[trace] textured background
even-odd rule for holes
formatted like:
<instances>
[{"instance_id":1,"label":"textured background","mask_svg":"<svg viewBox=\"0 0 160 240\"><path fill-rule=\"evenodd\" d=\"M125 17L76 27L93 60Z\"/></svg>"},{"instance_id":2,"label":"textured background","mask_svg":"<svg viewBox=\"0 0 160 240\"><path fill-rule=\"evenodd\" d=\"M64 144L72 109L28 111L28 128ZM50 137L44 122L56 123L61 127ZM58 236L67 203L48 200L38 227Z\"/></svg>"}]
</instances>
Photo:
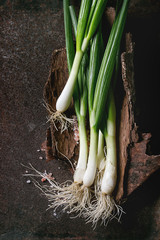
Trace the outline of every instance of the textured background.
<instances>
[{"instance_id":1,"label":"textured background","mask_svg":"<svg viewBox=\"0 0 160 240\"><path fill-rule=\"evenodd\" d=\"M48 77L51 61L51 56L54 49L65 47L63 19L62 1L54 0L45 1L39 0L30 1L24 0L7 1L3 0L0 4L0 112L0 152L0 240L35 240L40 239L45 240L56 239L94 239L99 240L104 239L125 240L155 240L160 239L160 194L157 183L160 179L159 172L155 174L140 188L130 197L124 206L126 213L122 218L121 224L114 221L106 228L102 226L98 226L94 232L90 224L85 224L83 220L78 218L70 219L67 214L60 211L55 213L52 210L46 211L48 204L46 199L40 195L40 191L34 187L33 183L27 184L28 178L22 176L25 172L25 168L21 164L33 163L34 167L41 171L53 169L54 175L58 181L61 181L70 174L65 172L65 164L60 160L52 162L46 163L44 153L38 151L45 140L47 127L46 118L47 114L43 104L43 91L44 85ZM130 31L136 44L135 51L135 75L137 95L137 122L141 130L151 132L153 136L150 149L153 154L160 154L160 149L157 143L159 136L159 95L158 88L159 68L157 59L159 54L160 42L160 34L158 26L160 9L160 5L158 0L136 0L131 2L126 29Z\"/></svg>"}]
</instances>

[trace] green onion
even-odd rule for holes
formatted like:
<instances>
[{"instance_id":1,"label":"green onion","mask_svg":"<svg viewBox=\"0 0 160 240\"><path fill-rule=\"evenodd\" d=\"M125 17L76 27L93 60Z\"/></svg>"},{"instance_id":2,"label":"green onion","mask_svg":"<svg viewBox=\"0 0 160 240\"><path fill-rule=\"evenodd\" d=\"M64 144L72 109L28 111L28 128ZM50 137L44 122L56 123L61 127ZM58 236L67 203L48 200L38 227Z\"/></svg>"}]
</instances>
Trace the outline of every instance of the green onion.
<instances>
[{"instance_id":1,"label":"green onion","mask_svg":"<svg viewBox=\"0 0 160 240\"><path fill-rule=\"evenodd\" d=\"M87 137L86 130L85 121L87 110L87 90L85 85L86 83L86 75L85 77L86 67L88 62L87 59L87 55L84 55L84 57L82 61L81 68L82 75L79 76L79 81L80 82L76 83L76 88L73 95L76 114L77 114L78 123L79 131L80 147L78 163L74 175L74 181L78 183L81 183L83 179L84 172L86 168L88 153ZM67 58L69 73L72 67L74 56L74 46L72 32L72 24L73 22L74 31L76 34L77 30L77 26L76 22L77 22L73 7L72 8L71 10L73 14L72 15L72 22L71 21L69 6L69 0L65 0L63 1L64 7L64 14L65 32L66 46ZM80 85L77 84L79 83Z\"/></svg>"},{"instance_id":2,"label":"green onion","mask_svg":"<svg viewBox=\"0 0 160 240\"><path fill-rule=\"evenodd\" d=\"M70 7L69 5L70 17L71 15L72 24L74 32L75 37L77 34L77 19L74 7L73 6L72 4Z\"/></svg>"},{"instance_id":3,"label":"green onion","mask_svg":"<svg viewBox=\"0 0 160 240\"><path fill-rule=\"evenodd\" d=\"M71 27L72 25L70 16L69 7L69 2L71 1L67 0L64 0L63 3L64 15L64 19L65 35L66 47L67 59L69 74L70 72L72 67L75 54L74 44L72 34L72 27Z\"/></svg>"},{"instance_id":4,"label":"green onion","mask_svg":"<svg viewBox=\"0 0 160 240\"><path fill-rule=\"evenodd\" d=\"M98 151L98 136L99 132L93 127L94 117L95 119L93 108L93 102L95 87L98 74L100 66L102 52L102 48L101 43L102 43L101 26L93 39L90 51L90 62L89 66L88 87L88 104L89 108L90 128L90 144L89 155L88 159L87 168L84 176L83 181L84 186L89 187L93 184L95 177L98 161L97 155Z\"/></svg>"},{"instance_id":5,"label":"green onion","mask_svg":"<svg viewBox=\"0 0 160 240\"><path fill-rule=\"evenodd\" d=\"M87 25L85 31L85 37L87 35L91 21L93 16L96 5L98 0L93 0L92 3L90 10L89 17L88 18Z\"/></svg>"},{"instance_id":6,"label":"green onion","mask_svg":"<svg viewBox=\"0 0 160 240\"><path fill-rule=\"evenodd\" d=\"M85 30L88 19L90 9L92 1L90 0L82 0L81 3L80 11L79 13L77 29L76 42L76 51L81 51L82 43L84 38Z\"/></svg>"},{"instance_id":7,"label":"green onion","mask_svg":"<svg viewBox=\"0 0 160 240\"><path fill-rule=\"evenodd\" d=\"M87 136L86 131L86 120L85 116L80 116L79 119L78 123L79 135L80 142L79 155L78 161L74 175L74 182L81 183L82 183L85 171L86 171L87 160L88 154Z\"/></svg>"},{"instance_id":8,"label":"green onion","mask_svg":"<svg viewBox=\"0 0 160 240\"><path fill-rule=\"evenodd\" d=\"M89 17L89 11L91 7L91 1L89 0L82 0L81 5L78 21L77 29L76 44L76 52L69 78L61 94L58 99L56 104L56 108L58 112L63 112L67 110L70 104L75 86L78 75L80 65L83 55L87 48L89 44L91 38L94 34L98 26L100 21L107 2L107 0L99 0L96 5L92 18L93 19L88 19ZM90 21L89 32L88 32L86 37L84 36L85 32L85 29L87 25L87 21Z\"/></svg>"},{"instance_id":9,"label":"green onion","mask_svg":"<svg viewBox=\"0 0 160 240\"><path fill-rule=\"evenodd\" d=\"M107 156L105 170L102 180L102 184L101 187L102 193L104 193L110 195L111 195L115 187L117 178L117 161L116 150L117 152L116 143L116 111L114 99L113 92L110 93L110 98L108 106L108 115L106 127L104 133L105 140L106 142L107 152Z\"/></svg>"},{"instance_id":10,"label":"green onion","mask_svg":"<svg viewBox=\"0 0 160 240\"><path fill-rule=\"evenodd\" d=\"M99 29L97 33L93 39L92 42L90 52L89 72L88 87L88 99L89 111L91 114L91 112L93 108L93 103L95 90L98 74L101 62L102 56L103 48L101 28L100 26Z\"/></svg>"},{"instance_id":11,"label":"green onion","mask_svg":"<svg viewBox=\"0 0 160 240\"><path fill-rule=\"evenodd\" d=\"M105 52L98 77L95 93L94 100L94 104L93 108L95 112L95 125L97 128L100 124L102 117L102 112L104 111L109 89L111 79L116 59L116 55L119 48L122 35L126 18L128 5L129 4L129 0L124 0L120 11L116 18L112 28L111 32Z\"/></svg>"},{"instance_id":12,"label":"green onion","mask_svg":"<svg viewBox=\"0 0 160 240\"><path fill-rule=\"evenodd\" d=\"M94 128L91 128L90 131L90 146L89 155L88 159L87 168L85 172L83 180L83 184L85 187L89 187L93 184L95 177L97 166L97 159L98 143L98 135L97 130L96 132Z\"/></svg>"},{"instance_id":13,"label":"green onion","mask_svg":"<svg viewBox=\"0 0 160 240\"><path fill-rule=\"evenodd\" d=\"M69 6L70 0L63 0L64 18L65 35L66 49L67 58L68 68L69 74L72 68L74 58L75 54L75 50L74 45L72 33L72 24L70 15ZM76 114L78 114L80 109L79 108L79 98L77 97L79 93L78 85L76 83L73 95L74 99L74 103Z\"/></svg>"},{"instance_id":14,"label":"green onion","mask_svg":"<svg viewBox=\"0 0 160 240\"><path fill-rule=\"evenodd\" d=\"M86 169L87 164L88 150L87 138L86 127L86 123L87 105L87 89L85 84L86 82L87 75L83 72L85 68L85 64L87 64L87 62L82 63L84 64L84 69L82 70L83 76L83 77L81 80L81 81L83 85L83 91L79 97L80 97L80 111L78 116L77 114L78 121L79 133L80 145L80 149L78 163L76 169L76 171L74 177L74 181L78 182L78 176L80 180L81 178L81 182L83 181L83 177ZM79 182L80 184L80 181Z\"/></svg>"},{"instance_id":15,"label":"green onion","mask_svg":"<svg viewBox=\"0 0 160 240\"><path fill-rule=\"evenodd\" d=\"M100 0L98 1L97 1L93 14L92 18L90 19L89 20L89 25L88 30L85 34L85 39L84 37L83 43L82 50L86 48L85 47L95 32L99 24L103 14L105 8L107 3L107 0Z\"/></svg>"}]
</instances>

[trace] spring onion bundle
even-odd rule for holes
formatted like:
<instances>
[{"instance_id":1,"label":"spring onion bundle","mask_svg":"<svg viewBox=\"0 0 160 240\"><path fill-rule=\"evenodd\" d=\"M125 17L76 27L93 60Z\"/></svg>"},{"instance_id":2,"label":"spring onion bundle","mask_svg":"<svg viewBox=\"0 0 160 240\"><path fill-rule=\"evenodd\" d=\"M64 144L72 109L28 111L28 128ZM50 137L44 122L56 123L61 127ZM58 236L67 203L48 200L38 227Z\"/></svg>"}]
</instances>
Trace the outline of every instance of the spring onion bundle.
<instances>
[{"instance_id":1,"label":"spring onion bundle","mask_svg":"<svg viewBox=\"0 0 160 240\"><path fill-rule=\"evenodd\" d=\"M45 188L45 194L51 202L50 207L55 208L61 206L69 212L76 212L79 216L83 216L87 222L91 222L95 227L99 220L105 224L115 217L119 220L123 211L121 207L116 204L113 195L117 180L116 120L116 110L114 96L115 75L117 77L117 58L123 31L126 19L129 0L117 1L116 14L106 47L103 40L102 31L103 25L101 19L106 6L107 1L103 0L82 0L79 13L78 22L75 14L74 7L69 5L69 0L63 0L64 6L64 20L67 58L69 74L68 80L62 92L57 101L56 107L59 114L67 110L73 96L74 105L78 123L80 142L79 157L74 174L74 179L72 184L65 183L60 185L56 182L48 179L51 186ZM87 138L86 123L88 119L89 130L90 134L90 140L88 144ZM76 43L76 48L74 48L72 26L75 35Z\"/></svg>"}]
</instances>

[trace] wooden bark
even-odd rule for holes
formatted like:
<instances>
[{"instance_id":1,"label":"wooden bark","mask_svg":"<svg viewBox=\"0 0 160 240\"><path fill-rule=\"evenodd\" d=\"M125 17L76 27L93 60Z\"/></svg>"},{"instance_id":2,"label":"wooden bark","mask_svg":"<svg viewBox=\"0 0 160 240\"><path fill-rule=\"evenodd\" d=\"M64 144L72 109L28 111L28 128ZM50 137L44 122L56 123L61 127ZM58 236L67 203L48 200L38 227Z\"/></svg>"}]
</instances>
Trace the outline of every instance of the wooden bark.
<instances>
[{"instance_id":1,"label":"wooden bark","mask_svg":"<svg viewBox=\"0 0 160 240\"><path fill-rule=\"evenodd\" d=\"M151 133L144 133L140 134L138 131L138 128L135 121L135 112L136 96L134 82L134 67L133 63L134 53L134 45L132 42L132 38L131 34L126 34L126 52L122 53L121 58L122 73L122 77L125 94L123 101L121 112L120 126L119 137L119 180L116 197L119 202L123 197L129 195L138 187L144 182L145 182L150 175L160 167L160 155L156 156L150 156L146 154L147 145L151 137Z\"/></svg>"},{"instance_id":2,"label":"wooden bark","mask_svg":"<svg viewBox=\"0 0 160 240\"><path fill-rule=\"evenodd\" d=\"M138 128L135 122L135 104L136 96L134 82L134 67L133 63L134 53L134 45L132 42L131 34L127 33L126 36L126 52L121 54L122 78L123 86L125 94L122 102L119 125L119 147L118 170L118 181L115 193L116 200L120 202L134 191L138 187L154 172L160 167L160 155L156 156L150 156L146 154L147 145L151 136L150 132L139 135ZM77 142L74 138L74 131L71 129L65 131L61 134L57 131L51 122L50 127L47 131L46 156L47 161L53 159L60 158L66 160L68 157L72 162L78 159L78 150L79 146ZM52 64L49 77L44 89L44 97L47 104L53 109L55 109L56 100L64 86L68 76L66 56L66 52L65 49L60 49L53 52L52 60ZM70 117L74 117L74 110L72 105L66 114Z\"/></svg>"},{"instance_id":3,"label":"wooden bark","mask_svg":"<svg viewBox=\"0 0 160 240\"><path fill-rule=\"evenodd\" d=\"M54 124L56 124L57 129L56 129L53 123L50 124L50 128L47 131L46 156L47 161L51 160L52 158L56 159L59 158L65 160L69 159L72 161L77 160L78 152L78 143L75 141L73 128L69 128L62 133L61 132L56 130L60 128L59 127L59 123L58 122ZM44 90L44 98L46 103L50 108L51 106L51 111L56 109L56 100L57 98L60 94L65 84L68 77L68 72L66 56L66 51L63 47L63 49L56 50L53 52L52 59L52 63L50 72L48 80L45 85ZM76 118L73 106L71 106L69 110L65 113L69 117ZM48 154L48 145L52 146L52 153Z\"/></svg>"}]
</instances>

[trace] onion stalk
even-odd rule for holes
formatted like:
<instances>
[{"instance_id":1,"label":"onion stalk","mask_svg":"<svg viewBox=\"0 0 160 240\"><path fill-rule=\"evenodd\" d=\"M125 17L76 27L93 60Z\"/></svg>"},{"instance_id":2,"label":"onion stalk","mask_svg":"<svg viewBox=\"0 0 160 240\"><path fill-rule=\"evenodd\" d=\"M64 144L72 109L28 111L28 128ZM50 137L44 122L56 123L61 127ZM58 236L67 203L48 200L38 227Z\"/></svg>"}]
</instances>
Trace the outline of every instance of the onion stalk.
<instances>
[{"instance_id":1,"label":"onion stalk","mask_svg":"<svg viewBox=\"0 0 160 240\"><path fill-rule=\"evenodd\" d=\"M98 135L99 131L98 130L94 128L95 114L93 110L93 103L95 88L96 83L99 70L100 66L102 51L102 42L101 27L99 27L99 29L94 38L92 42L92 43L90 51L90 58L88 82L88 105L89 109L90 129L90 144L89 155L88 159L87 168L84 176L83 181L84 186L89 187L93 184L95 178L98 161L97 157L98 149Z\"/></svg>"},{"instance_id":2,"label":"onion stalk","mask_svg":"<svg viewBox=\"0 0 160 240\"><path fill-rule=\"evenodd\" d=\"M80 64L83 56L89 44L90 40L94 34L98 26L100 21L107 2L107 0L98 0L94 10L92 18L90 20L89 13L89 12L91 8L91 2L93 1L87 0L82 0L81 3L80 11L79 15L77 28L76 43L76 52L71 71L67 82L62 92L57 101L56 106L56 110L59 112L63 112L67 110L71 102L72 97L76 82L78 75ZM90 23L89 26L88 31L86 34L85 32L86 25L88 28L87 21L91 22Z\"/></svg>"},{"instance_id":3,"label":"onion stalk","mask_svg":"<svg viewBox=\"0 0 160 240\"><path fill-rule=\"evenodd\" d=\"M120 46L121 39L125 23L129 1L130 0L124 0L122 6L119 11L113 24L106 49L104 55L99 73L96 86L94 100L93 108L96 114L95 115L95 127L98 128L101 122L102 116L103 111L104 111L108 95L111 80L115 64L117 52Z\"/></svg>"},{"instance_id":4,"label":"onion stalk","mask_svg":"<svg viewBox=\"0 0 160 240\"><path fill-rule=\"evenodd\" d=\"M82 206L84 207L83 201L85 202L83 197L84 193L84 189L82 186L83 177L86 170L87 161L88 155L88 148L86 128L87 101L87 89L86 84L88 59L87 54L84 54L81 64L80 69L80 73L82 73L78 75L78 80L75 87L73 95L75 110L77 116L79 132L79 139L80 143L79 154L78 162L75 170L72 185L67 182L61 186L57 186L56 184L52 184L52 189L51 194L46 195L52 203L51 206L52 208L56 208L59 206L63 205L66 210L68 207L70 212L74 211L78 211ZM74 61L74 47L72 33L71 35L72 29L71 20L69 10L69 0L63 0L64 8L65 37L66 41L66 46L68 69L71 75L72 64L74 64L73 59ZM73 14L72 19L75 34L77 31L77 23L75 14ZM73 10L72 8L72 13L74 13ZM77 205L77 208L74 206Z\"/></svg>"}]
</instances>

